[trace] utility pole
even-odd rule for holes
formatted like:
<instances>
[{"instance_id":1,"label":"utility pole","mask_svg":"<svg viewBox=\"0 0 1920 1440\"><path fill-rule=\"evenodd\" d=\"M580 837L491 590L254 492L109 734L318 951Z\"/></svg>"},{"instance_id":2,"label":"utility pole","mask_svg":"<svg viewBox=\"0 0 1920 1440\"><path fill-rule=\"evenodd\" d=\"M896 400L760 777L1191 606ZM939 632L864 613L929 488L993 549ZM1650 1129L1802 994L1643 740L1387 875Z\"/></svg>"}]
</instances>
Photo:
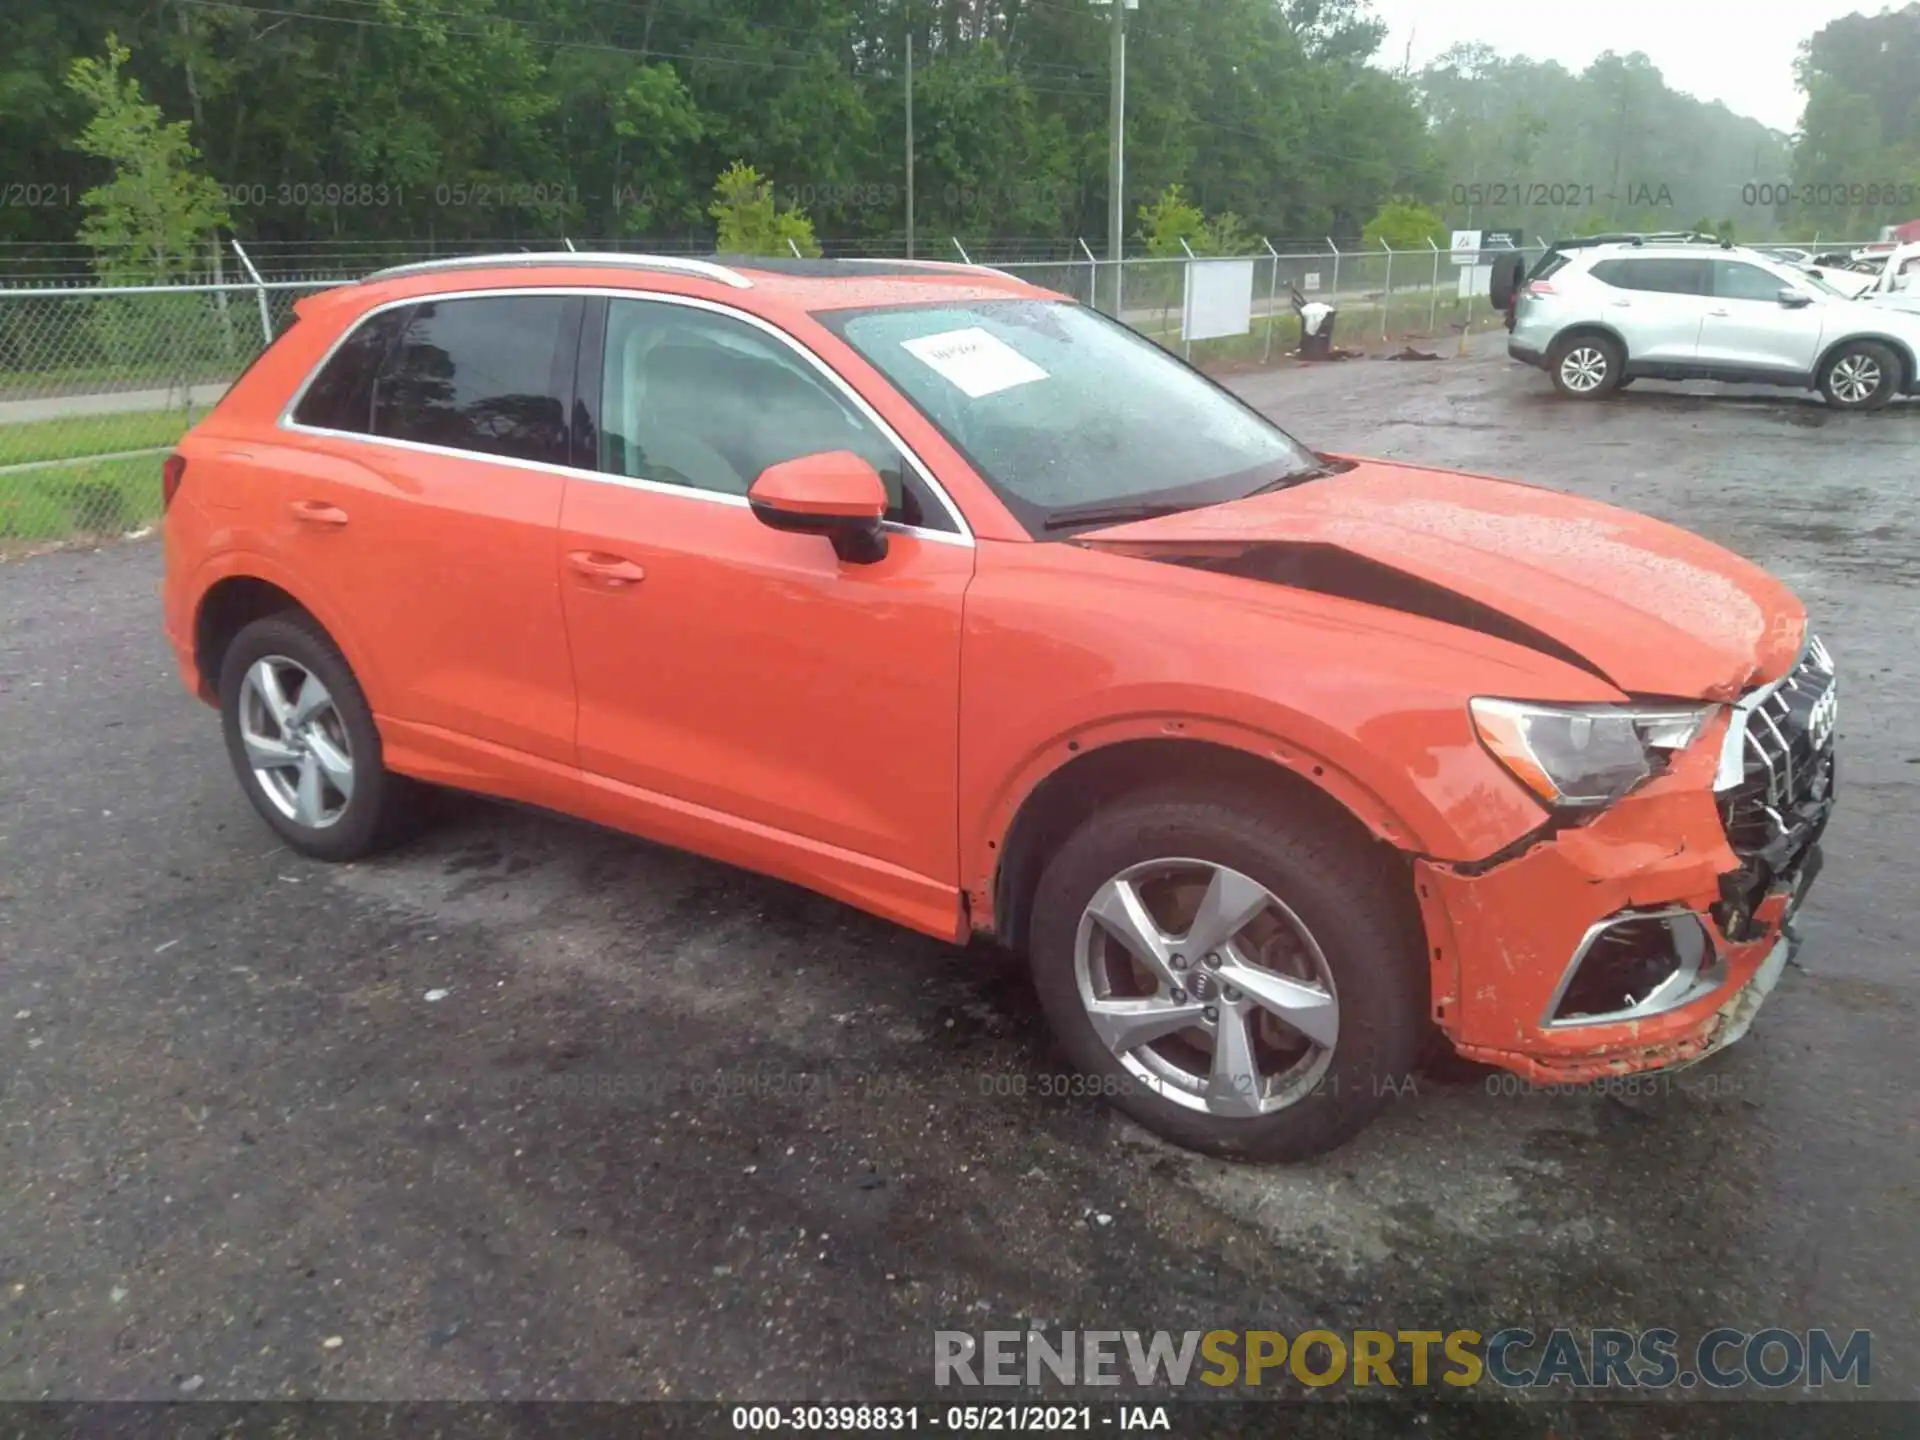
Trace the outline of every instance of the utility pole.
<instances>
[{"instance_id":1,"label":"utility pole","mask_svg":"<svg viewBox=\"0 0 1920 1440\"><path fill-rule=\"evenodd\" d=\"M1128 9L1137 6L1138 0L1106 0L1113 12L1111 74L1109 259L1114 269L1113 314L1117 319L1121 311L1125 216L1124 207L1125 160L1126 15Z\"/></svg>"},{"instance_id":2,"label":"utility pole","mask_svg":"<svg viewBox=\"0 0 1920 1440\"><path fill-rule=\"evenodd\" d=\"M915 184L913 35L910 20L906 40L906 155L905 162L906 184L906 253L909 260L915 257Z\"/></svg>"}]
</instances>

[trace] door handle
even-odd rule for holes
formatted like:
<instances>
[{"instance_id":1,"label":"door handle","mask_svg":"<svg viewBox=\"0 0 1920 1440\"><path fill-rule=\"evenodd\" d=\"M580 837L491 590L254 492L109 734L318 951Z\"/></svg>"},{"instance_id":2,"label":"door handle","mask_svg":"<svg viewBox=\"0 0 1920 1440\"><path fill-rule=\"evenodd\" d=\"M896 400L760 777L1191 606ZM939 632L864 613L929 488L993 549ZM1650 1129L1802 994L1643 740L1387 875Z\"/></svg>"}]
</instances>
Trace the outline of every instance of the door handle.
<instances>
[{"instance_id":1,"label":"door handle","mask_svg":"<svg viewBox=\"0 0 1920 1440\"><path fill-rule=\"evenodd\" d=\"M1632 301L1625 299L1619 299L1609 302L1612 308L1631 308Z\"/></svg>"},{"instance_id":2,"label":"door handle","mask_svg":"<svg viewBox=\"0 0 1920 1440\"><path fill-rule=\"evenodd\" d=\"M1710 310L1707 314L1711 317L1725 318L1729 316L1730 312L1724 308Z\"/></svg>"},{"instance_id":3,"label":"door handle","mask_svg":"<svg viewBox=\"0 0 1920 1440\"><path fill-rule=\"evenodd\" d=\"M346 525L349 517L344 510L322 501L308 499L295 501L289 507L294 520L298 523L321 528L337 529Z\"/></svg>"},{"instance_id":4,"label":"door handle","mask_svg":"<svg viewBox=\"0 0 1920 1440\"><path fill-rule=\"evenodd\" d=\"M612 589L622 589L645 580L645 572L642 567L619 556L599 552L575 551L568 554L568 562L575 573L592 583Z\"/></svg>"}]
</instances>

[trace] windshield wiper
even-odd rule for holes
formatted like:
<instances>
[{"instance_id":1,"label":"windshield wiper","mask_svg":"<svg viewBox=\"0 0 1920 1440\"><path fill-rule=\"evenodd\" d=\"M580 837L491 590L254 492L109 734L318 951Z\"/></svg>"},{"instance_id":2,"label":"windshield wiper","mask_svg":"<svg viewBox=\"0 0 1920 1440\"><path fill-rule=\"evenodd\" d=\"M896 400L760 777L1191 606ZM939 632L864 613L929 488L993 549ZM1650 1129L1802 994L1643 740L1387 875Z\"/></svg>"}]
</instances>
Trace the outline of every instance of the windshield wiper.
<instances>
[{"instance_id":1,"label":"windshield wiper","mask_svg":"<svg viewBox=\"0 0 1920 1440\"><path fill-rule=\"evenodd\" d=\"M1339 473L1353 467L1347 462L1328 462L1305 470L1286 473L1247 492L1247 497L1275 492Z\"/></svg>"},{"instance_id":2,"label":"windshield wiper","mask_svg":"<svg viewBox=\"0 0 1920 1440\"><path fill-rule=\"evenodd\" d=\"M1152 503L1143 502L1130 504L1094 505L1063 510L1050 514L1042 527L1049 531L1085 525L1106 525L1161 517L1199 507L1190 504L1162 502Z\"/></svg>"}]
</instances>

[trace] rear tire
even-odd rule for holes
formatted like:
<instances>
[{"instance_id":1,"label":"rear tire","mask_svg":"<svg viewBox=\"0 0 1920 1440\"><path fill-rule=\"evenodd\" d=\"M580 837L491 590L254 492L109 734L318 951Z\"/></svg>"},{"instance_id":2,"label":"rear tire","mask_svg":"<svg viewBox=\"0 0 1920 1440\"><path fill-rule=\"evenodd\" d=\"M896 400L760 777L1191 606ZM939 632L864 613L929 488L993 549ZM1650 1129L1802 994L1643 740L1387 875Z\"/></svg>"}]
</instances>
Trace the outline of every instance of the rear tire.
<instances>
[{"instance_id":1,"label":"rear tire","mask_svg":"<svg viewBox=\"0 0 1920 1440\"><path fill-rule=\"evenodd\" d=\"M1297 1162L1335 1149L1364 1128L1393 1096L1405 1092L1428 1030L1424 934L1405 889L1368 846L1301 816L1254 812L1230 794L1169 787L1133 796L1094 814L1056 851L1038 883L1031 936L1031 962L1039 1001L1068 1060L1120 1109L1164 1139L1201 1153L1235 1159ZM1141 935L1161 950L1154 966L1137 960ZM1253 917L1233 930L1225 918L1244 914Z\"/></svg>"},{"instance_id":2,"label":"rear tire","mask_svg":"<svg viewBox=\"0 0 1920 1440\"><path fill-rule=\"evenodd\" d=\"M219 684L220 706L230 760L250 803L291 848L315 858L336 862L357 859L393 844L408 832L421 811L418 786L384 767L380 737L370 708L348 664L319 624L301 612L283 612L251 622L232 640L222 661Z\"/></svg>"},{"instance_id":3,"label":"rear tire","mask_svg":"<svg viewBox=\"0 0 1920 1440\"><path fill-rule=\"evenodd\" d=\"M1548 369L1557 390L1568 398L1587 400L1602 398L1614 392L1622 382L1625 357L1619 343L1604 335L1585 333L1557 340L1550 352Z\"/></svg>"},{"instance_id":4,"label":"rear tire","mask_svg":"<svg viewBox=\"0 0 1920 1440\"><path fill-rule=\"evenodd\" d=\"M1859 340L1844 343L1830 356L1820 372L1819 387L1829 405L1842 410L1877 410L1887 405L1902 388L1904 376L1900 357L1886 345L1875 341Z\"/></svg>"}]
</instances>

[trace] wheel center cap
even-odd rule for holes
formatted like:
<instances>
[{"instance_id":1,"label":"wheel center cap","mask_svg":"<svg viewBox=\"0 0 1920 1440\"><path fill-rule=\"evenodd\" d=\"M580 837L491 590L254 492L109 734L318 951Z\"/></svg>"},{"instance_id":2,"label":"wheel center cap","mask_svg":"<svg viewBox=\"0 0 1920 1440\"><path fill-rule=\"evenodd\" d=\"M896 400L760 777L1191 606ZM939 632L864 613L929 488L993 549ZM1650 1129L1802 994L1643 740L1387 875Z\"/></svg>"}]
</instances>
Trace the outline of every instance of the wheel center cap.
<instances>
[{"instance_id":1,"label":"wheel center cap","mask_svg":"<svg viewBox=\"0 0 1920 1440\"><path fill-rule=\"evenodd\" d=\"M1196 971L1189 980L1189 989L1194 998L1203 1002L1209 1002L1217 997L1219 986L1215 977L1204 971Z\"/></svg>"}]
</instances>

